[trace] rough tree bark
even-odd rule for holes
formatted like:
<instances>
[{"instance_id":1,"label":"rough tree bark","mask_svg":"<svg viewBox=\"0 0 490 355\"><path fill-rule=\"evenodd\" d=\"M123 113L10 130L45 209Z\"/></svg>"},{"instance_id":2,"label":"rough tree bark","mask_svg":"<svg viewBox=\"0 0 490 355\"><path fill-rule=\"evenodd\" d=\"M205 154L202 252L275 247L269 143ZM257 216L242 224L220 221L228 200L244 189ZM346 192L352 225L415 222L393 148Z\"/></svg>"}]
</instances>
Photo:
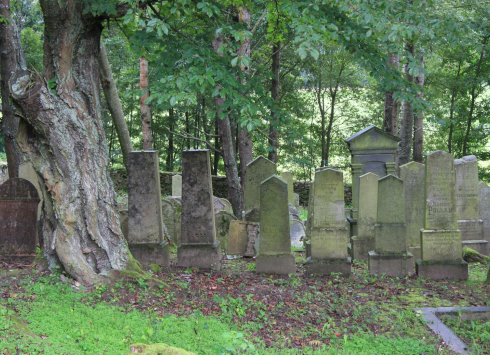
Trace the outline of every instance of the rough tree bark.
<instances>
[{"instance_id":1,"label":"rough tree bark","mask_svg":"<svg viewBox=\"0 0 490 355\"><path fill-rule=\"evenodd\" d=\"M394 91L385 91L385 110L383 126L384 131L398 137L399 114L400 106L398 100L393 98ZM394 68L394 69L398 70L399 66L399 59L398 55L393 53L389 53L389 60L388 64Z\"/></svg>"},{"instance_id":2,"label":"rough tree bark","mask_svg":"<svg viewBox=\"0 0 490 355\"><path fill-rule=\"evenodd\" d=\"M44 51L45 81L25 71L16 72L11 81L12 95L25 116L20 125L17 140L22 151L30 158L37 172L45 183L45 201L42 233L44 253L51 265L59 261L70 275L80 282L89 285L100 281L105 274L132 266L132 259L121 231L114 190L108 171L108 152L100 112L100 87L98 57L103 17L95 18L89 13L84 14L84 5L76 0L56 1L40 0L44 16L45 34ZM46 87L46 81L56 80L56 94Z\"/></svg>"},{"instance_id":3,"label":"rough tree bark","mask_svg":"<svg viewBox=\"0 0 490 355\"><path fill-rule=\"evenodd\" d=\"M271 97L274 103L274 106L279 105L279 92L280 78L279 74L280 68L280 59L281 43L277 42L273 44L272 53L272 72L271 93ZM270 120L269 135L269 143L271 150L268 155L268 159L273 162L277 164L278 145L277 118L277 114L275 110L278 107L274 107Z\"/></svg>"},{"instance_id":4,"label":"rough tree bark","mask_svg":"<svg viewBox=\"0 0 490 355\"><path fill-rule=\"evenodd\" d=\"M414 125L413 148L413 161L420 162L418 163L423 163L423 158L422 154L423 148L423 120L424 114L421 110L414 118ZM425 83L425 77L423 71L421 71L415 80L417 84L421 86L422 91ZM422 55L421 60L421 66L425 68L425 59ZM421 90L419 97L423 98L425 96Z\"/></svg>"},{"instance_id":5,"label":"rough tree bark","mask_svg":"<svg viewBox=\"0 0 490 355\"><path fill-rule=\"evenodd\" d=\"M450 118L449 116L450 123L448 139L448 152L452 154L452 140L454 125L453 123L455 107L455 103L456 97L459 91L459 89L458 85L453 85L453 87L451 93ZM459 77L460 77L462 61L463 61L463 56L461 56L458 63L458 69L457 74L455 79L455 83L458 83Z\"/></svg>"},{"instance_id":6,"label":"rough tree bark","mask_svg":"<svg viewBox=\"0 0 490 355\"><path fill-rule=\"evenodd\" d=\"M131 140L120 101L110 65L109 62L106 50L103 44L101 43L99 59L100 72L101 76L101 82L104 93L113 122L114 127L115 126L122 152L124 166L128 169L129 154L133 149Z\"/></svg>"},{"instance_id":7,"label":"rough tree bark","mask_svg":"<svg viewBox=\"0 0 490 355\"><path fill-rule=\"evenodd\" d=\"M0 0L0 18L4 19L0 24L0 52L1 84L2 114L1 129L4 136L5 148L7 158L9 178L17 178L19 174L19 167L23 160L23 156L20 151L15 141L15 137L18 133L19 119L15 114L14 110L10 103L10 96L9 81L12 75L17 69L17 52L12 39L15 39L14 24L10 11L10 0Z\"/></svg>"},{"instance_id":8,"label":"rough tree bark","mask_svg":"<svg viewBox=\"0 0 490 355\"><path fill-rule=\"evenodd\" d=\"M148 63L145 58L140 58L140 90L143 91L142 95L140 99L140 105L142 124L142 136L143 150L152 150L153 148L152 140L151 119L151 109L150 104L146 103L149 96L149 92Z\"/></svg>"}]
</instances>

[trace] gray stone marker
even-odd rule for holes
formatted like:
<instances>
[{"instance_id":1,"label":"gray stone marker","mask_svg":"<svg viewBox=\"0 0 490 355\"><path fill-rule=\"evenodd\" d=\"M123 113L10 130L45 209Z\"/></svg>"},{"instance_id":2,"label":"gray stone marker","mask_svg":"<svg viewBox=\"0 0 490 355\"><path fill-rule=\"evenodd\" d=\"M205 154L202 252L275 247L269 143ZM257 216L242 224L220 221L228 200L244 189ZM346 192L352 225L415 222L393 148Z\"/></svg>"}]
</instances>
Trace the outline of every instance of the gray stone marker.
<instances>
[{"instance_id":1,"label":"gray stone marker","mask_svg":"<svg viewBox=\"0 0 490 355\"><path fill-rule=\"evenodd\" d=\"M391 174L378 180L378 194L377 221L375 225L375 250L369 252L369 269L371 274L384 274L388 276L394 276L403 277L414 273L413 255L406 251L406 231L407 227L405 223L405 201L404 182Z\"/></svg>"},{"instance_id":2,"label":"gray stone marker","mask_svg":"<svg viewBox=\"0 0 490 355\"><path fill-rule=\"evenodd\" d=\"M217 239L219 240L222 251L227 252L229 236L230 228L230 222L238 219L232 214L223 210L215 213L215 222Z\"/></svg>"},{"instance_id":3,"label":"gray stone marker","mask_svg":"<svg viewBox=\"0 0 490 355\"><path fill-rule=\"evenodd\" d=\"M479 184L480 206L480 219L482 219L484 224L484 239L488 241L490 238L490 187L483 182L480 181ZM488 246L485 255L490 255L490 246Z\"/></svg>"},{"instance_id":4,"label":"gray stone marker","mask_svg":"<svg viewBox=\"0 0 490 355\"><path fill-rule=\"evenodd\" d=\"M407 230L407 251L410 252L414 256L414 260L417 260L421 258L420 247L420 229L422 229L424 225L424 212L425 200L424 196L425 178L425 166L417 162L410 162L410 163L400 166L400 178L404 181L405 199L405 211Z\"/></svg>"},{"instance_id":5,"label":"gray stone marker","mask_svg":"<svg viewBox=\"0 0 490 355\"><path fill-rule=\"evenodd\" d=\"M182 196L182 176L180 175L173 175L172 178L172 196Z\"/></svg>"},{"instance_id":6,"label":"gray stone marker","mask_svg":"<svg viewBox=\"0 0 490 355\"><path fill-rule=\"evenodd\" d=\"M176 211L174 204L170 201L166 199L162 199L162 217L165 227L166 225L167 232L171 241L172 241L173 245L177 245L177 238L175 230L176 223L175 219Z\"/></svg>"},{"instance_id":7,"label":"gray stone marker","mask_svg":"<svg viewBox=\"0 0 490 355\"><path fill-rule=\"evenodd\" d=\"M157 264L169 266L169 248L164 236L164 227L162 217L162 211L160 181L158 151L135 151L130 153L129 157L128 178L128 230L127 239L130 251L136 260L138 260L145 268L150 264Z\"/></svg>"},{"instance_id":8,"label":"gray stone marker","mask_svg":"<svg viewBox=\"0 0 490 355\"><path fill-rule=\"evenodd\" d=\"M307 258L306 265L306 270L307 274L329 274L333 272L337 272L347 276L351 274L350 260L348 253L348 236L345 224L344 199L343 176L342 172L328 168L316 171L314 183L313 213L311 224L311 256Z\"/></svg>"},{"instance_id":9,"label":"gray stone marker","mask_svg":"<svg viewBox=\"0 0 490 355\"><path fill-rule=\"evenodd\" d=\"M461 232L457 228L454 159L450 153L439 150L426 155L425 190L424 226L421 232L421 259L416 262L417 273L420 277L437 279L452 278L468 279L468 264L462 260L462 245Z\"/></svg>"},{"instance_id":10,"label":"gray stone marker","mask_svg":"<svg viewBox=\"0 0 490 355\"><path fill-rule=\"evenodd\" d=\"M358 202L359 200L359 179L361 175L371 172L381 177L395 173L395 167L394 156L400 139L374 126L369 126L345 140L351 153L352 183L352 205L351 214L348 219L350 226L350 236L357 235Z\"/></svg>"},{"instance_id":11,"label":"gray stone marker","mask_svg":"<svg viewBox=\"0 0 490 355\"><path fill-rule=\"evenodd\" d=\"M455 160L456 188L456 204L458 223L458 228L461 232L463 247L467 246L485 255L488 249L488 241L484 239L484 223L480 216L480 208L478 178L478 162L476 156L472 155Z\"/></svg>"},{"instance_id":12,"label":"gray stone marker","mask_svg":"<svg viewBox=\"0 0 490 355\"><path fill-rule=\"evenodd\" d=\"M182 154L182 185L184 193L182 197L181 234L181 244L177 250L177 266L188 267L211 268L219 271L221 267L221 249L219 246L219 242L216 237L214 205L212 192L211 169L210 163L209 150L185 150Z\"/></svg>"},{"instance_id":13,"label":"gray stone marker","mask_svg":"<svg viewBox=\"0 0 490 355\"><path fill-rule=\"evenodd\" d=\"M227 206L221 199L217 197L213 197L214 201L214 209L215 213L219 212L220 211L226 211Z\"/></svg>"},{"instance_id":14,"label":"gray stone marker","mask_svg":"<svg viewBox=\"0 0 490 355\"><path fill-rule=\"evenodd\" d=\"M259 253L256 258L256 273L284 274L296 273L296 266L294 257L291 251L290 229L289 222L288 199L287 183L276 175L273 176L262 182L260 192L260 224Z\"/></svg>"},{"instance_id":15,"label":"gray stone marker","mask_svg":"<svg viewBox=\"0 0 490 355\"><path fill-rule=\"evenodd\" d=\"M300 251L304 250L304 246L303 241L305 237L305 227L302 220L300 218L293 216L290 215L290 235L291 243L292 247L294 247L296 251Z\"/></svg>"},{"instance_id":16,"label":"gray stone marker","mask_svg":"<svg viewBox=\"0 0 490 355\"><path fill-rule=\"evenodd\" d=\"M260 156L248 164L246 168L246 184L244 198L245 220L253 222L260 222L260 187L262 182L276 173L276 165L262 156Z\"/></svg>"},{"instance_id":17,"label":"gray stone marker","mask_svg":"<svg viewBox=\"0 0 490 355\"><path fill-rule=\"evenodd\" d=\"M294 205L294 185L293 176L292 172L288 171L286 171L281 173L281 178L287 182L288 186L288 202L293 205Z\"/></svg>"},{"instance_id":18,"label":"gray stone marker","mask_svg":"<svg viewBox=\"0 0 490 355\"><path fill-rule=\"evenodd\" d=\"M228 213L232 213L232 206L230 202L226 199L224 198L220 198L221 204L222 202L225 206L224 210L228 212Z\"/></svg>"},{"instance_id":19,"label":"gray stone marker","mask_svg":"<svg viewBox=\"0 0 490 355\"><path fill-rule=\"evenodd\" d=\"M40 220L41 216L42 208L44 202L44 198L43 194L44 184L40 184L39 181L38 175L30 162L20 164L19 169L19 177L29 181L34 185L38 193L40 199L40 203L38 205L37 216L37 220Z\"/></svg>"},{"instance_id":20,"label":"gray stone marker","mask_svg":"<svg viewBox=\"0 0 490 355\"><path fill-rule=\"evenodd\" d=\"M293 195L294 203L292 204L296 207L299 207L300 205L300 201L299 194L295 193Z\"/></svg>"},{"instance_id":21,"label":"gray stone marker","mask_svg":"<svg viewBox=\"0 0 490 355\"><path fill-rule=\"evenodd\" d=\"M253 257L255 253L254 247L258 237L259 227L259 223L236 220L230 220L230 226L228 242L227 254L232 255L239 255L249 257Z\"/></svg>"},{"instance_id":22,"label":"gray stone marker","mask_svg":"<svg viewBox=\"0 0 490 355\"><path fill-rule=\"evenodd\" d=\"M379 176L373 173L367 173L359 177L359 194L357 226L357 235L351 236L351 246L353 259L368 262L368 253L375 249L375 242L374 231L377 218L378 198L378 184Z\"/></svg>"}]
</instances>

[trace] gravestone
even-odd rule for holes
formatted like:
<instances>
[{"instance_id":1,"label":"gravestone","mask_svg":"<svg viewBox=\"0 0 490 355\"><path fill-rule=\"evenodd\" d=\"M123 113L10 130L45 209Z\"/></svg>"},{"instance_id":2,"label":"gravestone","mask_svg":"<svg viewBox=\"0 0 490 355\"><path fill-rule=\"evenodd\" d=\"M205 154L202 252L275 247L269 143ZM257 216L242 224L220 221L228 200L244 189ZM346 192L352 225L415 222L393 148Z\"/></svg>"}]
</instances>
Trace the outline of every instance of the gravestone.
<instances>
[{"instance_id":1,"label":"gravestone","mask_svg":"<svg viewBox=\"0 0 490 355\"><path fill-rule=\"evenodd\" d=\"M294 205L294 185L293 176L292 172L288 171L286 171L281 173L281 178L288 183L288 203Z\"/></svg>"},{"instance_id":2,"label":"gravestone","mask_svg":"<svg viewBox=\"0 0 490 355\"><path fill-rule=\"evenodd\" d=\"M256 253L254 249L257 240L259 229L259 223L235 220L231 220L230 223L230 227L228 243L227 254L232 255L240 255L248 257L253 257Z\"/></svg>"},{"instance_id":3,"label":"gravestone","mask_svg":"<svg viewBox=\"0 0 490 355\"><path fill-rule=\"evenodd\" d=\"M187 267L211 268L219 271L221 267L221 249L216 236L214 207L209 150L185 150L182 154L182 187L185 192L182 197L181 234L181 245L178 247L177 254L178 259L177 266Z\"/></svg>"},{"instance_id":4,"label":"gravestone","mask_svg":"<svg viewBox=\"0 0 490 355\"><path fill-rule=\"evenodd\" d=\"M217 239L219 240L222 251L227 252L229 236L230 228L230 222L238 219L235 216L228 212L223 210L216 213L215 218L215 222Z\"/></svg>"},{"instance_id":5,"label":"gravestone","mask_svg":"<svg viewBox=\"0 0 490 355\"><path fill-rule=\"evenodd\" d=\"M0 255L2 261L30 263L34 261L37 243L37 217L38 205L40 201L38 193L35 186L27 180L20 178L12 178L4 182L0 187Z\"/></svg>"},{"instance_id":6,"label":"gravestone","mask_svg":"<svg viewBox=\"0 0 490 355\"><path fill-rule=\"evenodd\" d=\"M375 227L375 249L369 252L368 256L369 270L372 275L377 274L383 274L390 276L404 277L414 273L413 255L407 252L406 236L407 228L405 221L405 199L404 184L402 180L392 175L389 175L378 180L378 194L377 217Z\"/></svg>"},{"instance_id":7,"label":"gravestone","mask_svg":"<svg viewBox=\"0 0 490 355\"><path fill-rule=\"evenodd\" d=\"M164 235L164 226L162 218L162 205L159 168L158 151L134 151L129 153L128 176L128 233L126 237L131 254L145 267L151 264L157 264L167 266L170 264L169 253L169 247Z\"/></svg>"},{"instance_id":8,"label":"gravestone","mask_svg":"<svg viewBox=\"0 0 490 355\"><path fill-rule=\"evenodd\" d=\"M33 166L30 162L20 164L19 169L19 178L23 178L23 179L27 180L33 184L37 190L40 201L38 205L37 215L37 219L40 220L41 216L43 201L44 201L43 192L44 186L39 183L38 175L35 170Z\"/></svg>"},{"instance_id":9,"label":"gravestone","mask_svg":"<svg viewBox=\"0 0 490 355\"><path fill-rule=\"evenodd\" d=\"M173 245L177 245L177 238L175 230L176 223L175 219L176 211L175 207L173 203L166 199L162 199L162 216L163 222L166 227L169 237L173 244Z\"/></svg>"},{"instance_id":10,"label":"gravestone","mask_svg":"<svg viewBox=\"0 0 490 355\"><path fill-rule=\"evenodd\" d=\"M117 202L118 211L125 210L129 209L128 208L128 198L126 195L124 198L123 196L119 202Z\"/></svg>"},{"instance_id":11,"label":"gravestone","mask_svg":"<svg viewBox=\"0 0 490 355\"><path fill-rule=\"evenodd\" d=\"M289 204L289 215L292 216L297 217L299 220L300 216L299 211L291 204Z\"/></svg>"},{"instance_id":12,"label":"gravestone","mask_svg":"<svg viewBox=\"0 0 490 355\"><path fill-rule=\"evenodd\" d=\"M246 168L246 185L244 196L245 220L253 222L259 222L260 218L260 187L262 182L276 173L276 165L262 156L260 156L248 164Z\"/></svg>"},{"instance_id":13,"label":"gravestone","mask_svg":"<svg viewBox=\"0 0 490 355\"><path fill-rule=\"evenodd\" d=\"M296 251L300 251L304 250L304 246L303 241L305 237L305 227L303 222L300 218L293 216L290 215L290 234L291 244L293 248L295 248Z\"/></svg>"},{"instance_id":14,"label":"gravestone","mask_svg":"<svg viewBox=\"0 0 490 355\"><path fill-rule=\"evenodd\" d=\"M220 198L221 204L222 202L225 206L224 210L228 212L228 213L232 213L232 208L231 204L228 200L224 198Z\"/></svg>"},{"instance_id":15,"label":"gravestone","mask_svg":"<svg viewBox=\"0 0 490 355\"><path fill-rule=\"evenodd\" d=\"M480 208L478 178L478 162L476 156L472 155L455 160L456 188L456 206L458 222L458 228L461 232L463 247L467 246L481 253L486 254L488 246L488 241L484 239L484 222L480 218Z\"/></svg>"},{"instance_id":16,"label":"gravestone","mask_svg":"<svg viewBox=\"0 0 490 355\"><path fill-rule=\"evenodd\" d=\"M462 244L461 233L457 228L457 222L455 188L455 178L454 159L452 154L438 150L427 155L425 167L425 190L424 227L421 231L421 259L416 262L417 274L424 278L442 279L447 278L468 279L468 264L462 260Z\"/></svg>"},{"instance_id":17,"label":"gravestone","mask_svg":"<svg viewBox=\"0 0 490 355\"><path fill-rule=\"evenodd\" d=\"M7 162L0 162L0 185L7 181L9 177L8 176L8 166Z\"/></svg>"},{"instance_id":18,"label":"gravestone","mask_svg":"<svg viewBox=\"0 0 490 355\"><path fill-rule=\"evenodd\" d=\"M341 273L346 276L350 275L350 259L348 255L348 237L345 225L344 199L343 176L342 172L328 168L316 171L314 182L313 213L310 229L311 256L307 258L306 265L306 270L307 274L330 274L333 272Z\"/></svg>"},{"instance_id":19,"label":"gravestone","mask_svg":"<svg viewBox=\"0 0 490 355\"><path fill-rule=\"evenodd\" d=\"M424 197L425 177L425 166L417 162L410 162L410 163L400 166L400 178L404 181L405 201L405 211L407 230L407 251L411 253L414 257L414 260L418 260L421 256L420 251L420 231L423 227L424 219L424 211L425 201Z\"/></svg>"},{"instance_id":20,"label":"gravestone","mask_svg":"<svg viewBox=\"0 0 490 355\"><path fill-rule=\"evenodd\" d=\"M226 205L221 199L217 197L213 197L214 203L214 209L215 213L219 212L220 211L226 211Z\"/></svg>"},{"instance_id":21,"label":"gravestone","mask_svg":"<svg viewBox=\"0 0 490 355\"><path fill-rule=\"evenodd\" d=\"M358 235L357 230L358 207L360 187L359 186L359 179L361 175L371 172L381 177L395 173L395 167L394 156L400 139L374 126L369 126L345 140L351 153L352 185L352 206L351 213L348 219L350 227L350 236Z\"/></svg>"},{"instance_id":22,"label":"gravestone","mask_svg":"<svg viewBox=\"0 0 490 355\"><path fill-rule=\"evenodd\" d=\"M299 207L300 205L300 201L299 194L295 193L293 194L294 202L293 204L295 207Z\"/></svg>"},{"instance_id":23,"label":"gravestone","mask_svg":"<svg viewBox=\"0 0 490 355\"><path fill-rule=\"evenodd\" d=\"M295 260L291 251L290 228L289 223L288 196L287 183L276 175L273 176L262 182L260 190L260 225L259 252L256 258L256 273L281 274L286 274L295 273L296 269Z\"/></svg>"},{"instance_id":24,"label":"gravestone","mask_svg":"<svg viewBox=\"0 0 490 355\"><path fill-rule=\"evenodd\" d=\"M172 178L172 196L182 196L182 176L180 175L173 175Z\"/></svg>"},{"instance_id":25,"label":"gravestone","mask_svg":"<svg viewBox=\"0 0 490 355\"><path fill-rule=\"evenodd\" d=\"M353 259L367 262L369 252L375 249L375 244L374 231L377 217L378 199L378 184L379 176L373 173L367 173L359 177L359 185L357 229L357 235L351 236L351 241L352 255Z\"/></svg>"},{"instance_id":26,"label":"gravestone","mask_svg":"<svg viewBox=\"0 0 490 355\"><path fill-rule=\"evenodd\" d=\"M483 221L484 227L484 239L488 241L490 240L490 187L483 182L480 181L479 184L480 206L480 217ZM488 246L485 255L490 255L490 246Z\"/></svg>"}]
</instances>

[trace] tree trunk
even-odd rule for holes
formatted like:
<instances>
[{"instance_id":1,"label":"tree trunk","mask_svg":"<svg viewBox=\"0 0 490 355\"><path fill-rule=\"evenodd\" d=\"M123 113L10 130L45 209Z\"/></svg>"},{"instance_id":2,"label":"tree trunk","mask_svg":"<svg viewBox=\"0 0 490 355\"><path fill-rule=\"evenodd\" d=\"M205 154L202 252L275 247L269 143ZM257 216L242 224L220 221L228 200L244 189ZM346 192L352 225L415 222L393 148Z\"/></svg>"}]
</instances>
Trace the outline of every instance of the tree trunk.
<instances>
[{"instance_id":1,"label":"tree trunk","mask_svg":"<svg viewBox=\"0 0 490 355\"><path fill-rule=\"evenodd\" d=\"M397 167L406 164L410 162L411 156L412 145L413 129L413 123L414 119L413 114L413 109L410 103L406 101L402 101L401 118L401 122L400 133L399 135L401 140L398 147L398 162ZM404 64L404 71L409 82L413 82L413 76L408 73L407 64ZM414 46L412 42L407 45L407 51L411 53L413 57L414 51Z\"/></svg>"},{"instance_id":2,"label":"tree trunk","mask_svg":"<svg viewBox=\"0 0 490 355\"><path fill-rule=\"evenodd\" d=\"M99 59L100 72L101 76L101 82L104 93L113 122L113 127L115 127L118 137L123 157L123 162L127 170L128 168L129 153L134 150L132 144L127 126L121 104L108 59L106 50L103 44L101 43Z\"/></svg>"},{"instance_id":3,"label":"tree trunk","mask_svg":"<svg viewBox=\"0 0 490 355\"><path fill-rule=\"evenodd\" d=\"M140 103L142 123L142 136L143 150L152 150L153 148L152 140L151 119L151 109L150 105L146 101L149 96L149 78L148 63L145 58L140 58L140 90L143 91L142 95L140 99Z\"/></svg>"},{"instance_id":4,"label":"tree trunk","mask_svg":"<svg viewBox=\"0 0 490 355\"><path fill-rule=\"evenodd\" d=\"M19 167L23 160L23 156L20 152L15 140L15 138L18 132L19 118L15 115L13 107L10 104L10 96L9 81L12 74L17 70L17 55L13 40L14 36L14 23L10 11L10 0L1 0L0 5L0 19L4 19L0 24L0 71L1 80L0 89L2 101L2 114L1 129L4 136L5 148L7 158L9 178L17 178L19 174Z\"/></svg>"},{"instance_id":5,"label":"tree trunk","mask_svg":"<svg viewBox=\"0 0 490 355\"><path fill-rule=\"evenodd\" d=\"M423 111L420 111L414 119L414 126L413 149L413 161L420 162L418 163L423 163L423 158L422 154L423 148ZM421 71L416 79L416 83L421 86L421 92L418 96L423 99L424 95L423 92L425 81L425 79L423 71ZM425 59L422 55L421 60L421 65L424 69L425 65Z\"/></svg>"},{"instance_id":6,"label":"tree trunk","mask_svg":"<svg viewBox=\"0 0 490 355\"><path fill-rule=\"evenodd\" d=\"M19 148L30 158L37 172L44 182L44 219L42 231L44 254L52 265L59 261L70 275L81 283L91 285L101 280L102 275L134 265L125 240L121 232L114 189L109 176L107 146L100 113L100 87L98 58L103 17L94 19L90 13L84 14L84 5L74 0L59 2L41 0L45 26L44 63L46 71L46 81L55 80L57 85L55 94L33 75L26 71L17 72L11 82L13 97L23 111L25 120L21 120L18 137Z\"/></svg>"},{"instance_id":7,"label":"tree trunk","mask_svg":"<svg viewBox=\"0 0 490 355\"><path fill-rule=\"evenodd\" d=\"M214 146L216 150L219 150L220 146L220 143L218 135L219 135L219 131L218 122L216 118L215 120L215 129ZM217 175L218 173L218 169L219 161L221 154L215 151L214 153L213 170L213 175Z\"/></svg>"},{"instance_id":8,"label":"tree trunk","mask_svg":"<svg viewBox=\"0 0 490 355\"><path fill-rule=\"evenodd\" d=\"M448 152L451 153L452 151L452 138L454 126L453 122L454 112L454 106L456 98L458 91L458 87L459 86L455 85L452 89L451 99L450 112L450 126L448 140ZM461 71L461 66L463 58L462 55L459 60L458 66L458 70L455 81L457 84Z\"/></svg>"},{"instance_id":9,"label":"tree trunk","mask_svg":"<svg viewBox=\"0 0 490 355\"><path fill-rule=\"evenodd\" d=\"M280 78L279 74L280 64L280 57L281 43L277 42L273 44L272 53L272 69L271 96L273 103L272 113L271 115L269 131L269 143L271 150L268 155L268 159L273 162L277 163L278 146L279 146L278 142L277 121L277 112L276 112L279 108L279 92Z\"/></svg>"},{"instance_id":10,"label":"tree trunk","mask_svg":"<svg viewBox=\"0 0 490 355\"><path fill-rule=\"evenodd\" d=\"M173 167L174 167L173 163L174 151L174 137L172 131L173 133L174 125L174 109L170 107L169 112L169 127L170 129L168 141L169 141L168 146L167 156L166 163L166 170L169 171L173 171Z\"/></svg>"},{"instance_id":11,"label":"tree trunk","mask_svg":"<svg viewBox=\"0 0 490 355\"><path fill-rule=\"evenodd\" d=\"M384 131L398 137L398 133L399 112L400 106L398 100L394 99L393 96L394 92L390 91L385 91L385 110L383 126ZM389 65L398 70L399 66L399 56L393 53L389 53Z\"/></svg>"}]
</instances>

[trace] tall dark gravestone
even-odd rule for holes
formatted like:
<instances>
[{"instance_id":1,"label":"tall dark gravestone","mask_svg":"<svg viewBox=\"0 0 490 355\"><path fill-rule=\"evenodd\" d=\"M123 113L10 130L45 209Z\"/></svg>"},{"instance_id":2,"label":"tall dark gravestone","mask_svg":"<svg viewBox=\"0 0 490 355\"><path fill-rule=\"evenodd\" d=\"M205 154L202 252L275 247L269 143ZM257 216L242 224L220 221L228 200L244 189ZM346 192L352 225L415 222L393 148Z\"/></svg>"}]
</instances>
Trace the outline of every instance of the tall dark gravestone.
<instances>
[{"instance_id":1,"label":"tall dark gravestone","mask_svg":"<svg viewBox=\"0 0 490 355\"><path fill-rule=\"evenodd\" d=\"M8 180L0 186L0 259L5 261L22 262L29 262L34 259L36 250L37 220L37 210L40 199L35 186L27 180L19 178L14 178Z\"/></svg>"}]
</instances>

